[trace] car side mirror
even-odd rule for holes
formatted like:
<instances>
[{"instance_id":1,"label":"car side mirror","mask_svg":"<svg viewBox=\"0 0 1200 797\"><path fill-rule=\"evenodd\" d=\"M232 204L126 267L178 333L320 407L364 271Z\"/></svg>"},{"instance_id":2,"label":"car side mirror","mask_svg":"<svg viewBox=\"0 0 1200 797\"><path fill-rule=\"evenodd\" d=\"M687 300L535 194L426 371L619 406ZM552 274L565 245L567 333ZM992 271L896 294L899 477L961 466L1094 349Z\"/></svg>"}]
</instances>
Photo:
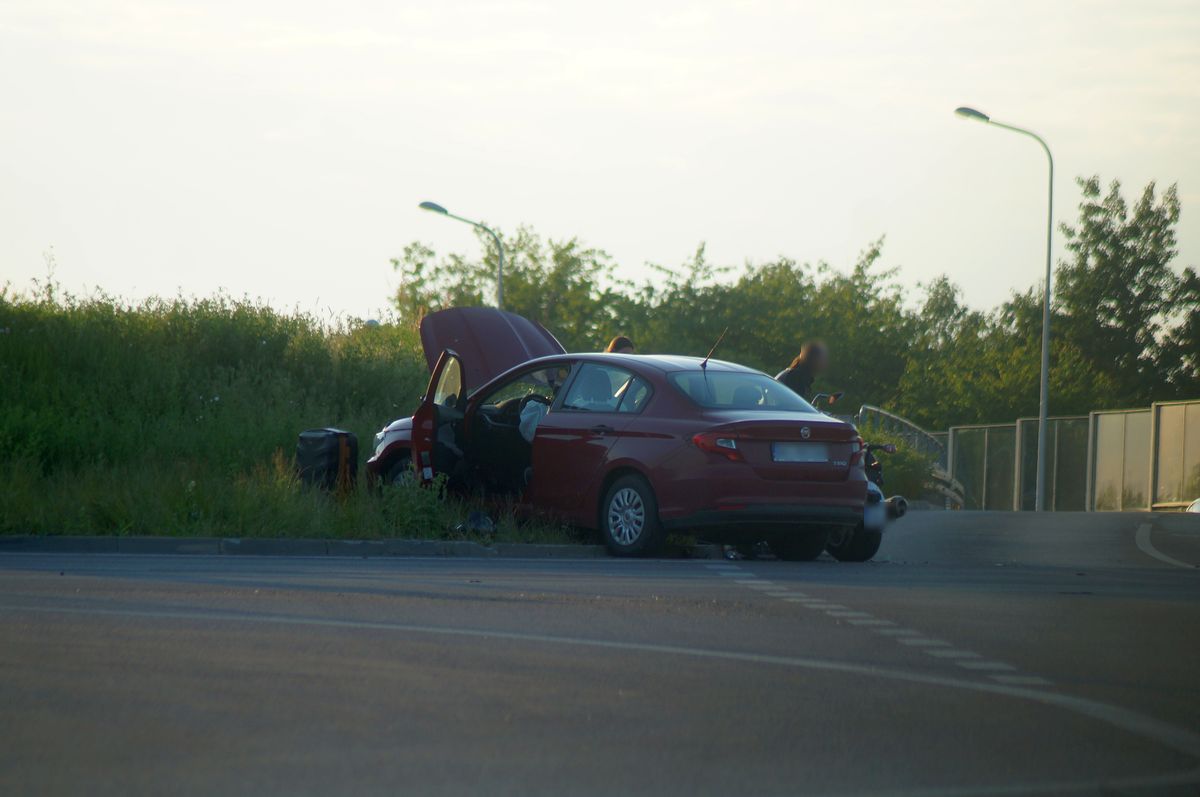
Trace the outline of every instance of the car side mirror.
<instances>
[{"instance_id":1,"label":"car side mirror","mask_svg":"<svg viewBox=\"0 0 1200 797\"><path fill-rule=\"evenodd\" d=\"M829 395L827 401L827 405L832 405L839 400L844 396L844 391L838 391Z\"/></svg>"},{"instance_id":2,"label":"car side mirror","mask_svg":"<svg viewBox=\"0 0 1200 797\"><path fill-rule=\"evenodd\" d=\"M882 449L885 453L890 454L895 454L897 449L895 445L891 443L883 445Z\"/></svg>"}]
</instances>

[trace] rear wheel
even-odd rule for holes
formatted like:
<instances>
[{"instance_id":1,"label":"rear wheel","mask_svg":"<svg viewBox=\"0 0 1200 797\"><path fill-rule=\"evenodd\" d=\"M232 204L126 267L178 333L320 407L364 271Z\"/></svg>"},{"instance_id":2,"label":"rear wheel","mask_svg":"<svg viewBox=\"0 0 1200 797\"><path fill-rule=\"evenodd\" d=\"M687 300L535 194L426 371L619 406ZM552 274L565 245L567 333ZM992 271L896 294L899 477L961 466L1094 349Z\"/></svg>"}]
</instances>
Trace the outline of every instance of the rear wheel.
<instances>
[{"instance_id":1,"label":"rear wheel","mask_svg":"<svg viewBox=\"0 0 1200 797\"><path fill-rule=\"evenodd\" d=\"M628 475L618 479L611 485L602 502L600 520L601 533L610 554L617 556L631 556L652 555L661 549L665 537L658 515L656 499L650 485L642 476Z\"/></svg>"},{"instance_id":2,"label":"rear wheel","mask_svg":"<svg viewBox=\"0 0 1200 797\"><path fill-rule=\"evenodd\" d=\"M811 561L820 556L826 545L829 534L827 530L803 529L771 540L769 544L772 551L778 558L787 561Z\"/></svg>"},{"instance_id":3,"label":"rear wheel","mask_svg":"<svg viewBox=\"0 0 1200 797\"><path fill-rule=\"evenodd\" d=\"M826 548L832 556L840 561L853 562L864 562L870 560L879 550L882 538L882 532L866 530L861 523L856 527L839 531L832 534Z\"/></svg>"}]
</instances>

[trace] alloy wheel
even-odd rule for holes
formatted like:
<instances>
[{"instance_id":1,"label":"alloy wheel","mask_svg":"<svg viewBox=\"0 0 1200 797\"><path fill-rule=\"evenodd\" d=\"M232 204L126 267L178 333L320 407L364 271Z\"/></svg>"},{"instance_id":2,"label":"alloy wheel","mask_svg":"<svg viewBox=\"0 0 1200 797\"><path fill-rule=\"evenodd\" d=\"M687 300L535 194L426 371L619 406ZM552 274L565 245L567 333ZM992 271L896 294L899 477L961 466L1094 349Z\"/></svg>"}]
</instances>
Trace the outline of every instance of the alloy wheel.
<instances>
[{"instance_id":1,"label":"alloy wheel","mask_svg":"<svg viewBox=\"0 0 1200 797\"><path fill-rule=\"evenodd\" d=\"M636 490L626 487L616 492L610 501L608 512L608 525L612 537L618 544L626 546L631 545L639 539L645 527L646 517L645 506L642 497Z\"/></svg>"}]
</instances>

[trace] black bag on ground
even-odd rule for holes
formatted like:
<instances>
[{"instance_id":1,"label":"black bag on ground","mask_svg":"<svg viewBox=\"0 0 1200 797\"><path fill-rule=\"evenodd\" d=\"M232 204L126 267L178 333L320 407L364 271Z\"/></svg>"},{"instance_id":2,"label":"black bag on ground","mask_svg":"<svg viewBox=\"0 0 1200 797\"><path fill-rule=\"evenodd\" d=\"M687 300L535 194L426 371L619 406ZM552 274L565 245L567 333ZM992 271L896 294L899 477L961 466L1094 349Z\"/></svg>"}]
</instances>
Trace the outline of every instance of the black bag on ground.
<instances>
[{"instance_id":1,"label":"black bag on ground","mask_svg":"<svg viewBox=\"0 0 1200 797\"><path fill-rule=\"evenodd\" d=\"M299 435L296 451L296 465L299 478L306 484L328 489L348 490L354 483L357 475L358 449L356 436L348 431L332 428L306 430Z\"/></svg>"}]
</instances>

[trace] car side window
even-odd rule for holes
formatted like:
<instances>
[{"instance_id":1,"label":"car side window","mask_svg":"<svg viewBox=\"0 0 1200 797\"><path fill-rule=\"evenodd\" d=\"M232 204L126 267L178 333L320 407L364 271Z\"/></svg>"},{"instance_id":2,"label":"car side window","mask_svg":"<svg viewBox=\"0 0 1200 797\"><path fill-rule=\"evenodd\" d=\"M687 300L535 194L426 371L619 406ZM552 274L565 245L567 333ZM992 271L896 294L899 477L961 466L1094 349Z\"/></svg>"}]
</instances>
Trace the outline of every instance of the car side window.
<instances>
[{"instance_id":1,"label":"car side window","mask_svg":"<svg viewBox=\"0 0 1200 797\"><path fill-rule=\"evenodd\" d=\"M585 363L572 383L562 403L562 409L570 411L616 412L623 397L623 388L634 378L632 374L619 368L593 363Z\"/></svg>"},{"instance_id":2,"label":"car side window","mask_svg":"<svg viewBox=\"0 0 1200 797\"><path fill-rule=\"evenodd\" d=\"M496 407L508 401L534 395L541 397L548 403L552 403L559 387L565 382L570 367L564 364L538 369L524 373L499 387L481 401L481 407Z\"/></svg>"},{"instance_id":3,"label":"car side window","mask_svg":"<svg viewBox=\"0 0 1200 797\"><path fill-rule=\"evenodd\" d=\"M451 357L445 365L435 389L433 400L436 405L440 406L453 407L462 395L462 370L460 360L456 357Z\"/></svg>"},{"instance_id":4,"label":"car side window","mask_svg":"<svg viewBox=\"0 0 1200 797\"><path fill-rule=\"evenodd\" d=\"M649 384L639 377L631 376L618 390L620 400L617 411L621 413L639 413L644 407L652 392Z\"/></svg>"}]
</instances>

